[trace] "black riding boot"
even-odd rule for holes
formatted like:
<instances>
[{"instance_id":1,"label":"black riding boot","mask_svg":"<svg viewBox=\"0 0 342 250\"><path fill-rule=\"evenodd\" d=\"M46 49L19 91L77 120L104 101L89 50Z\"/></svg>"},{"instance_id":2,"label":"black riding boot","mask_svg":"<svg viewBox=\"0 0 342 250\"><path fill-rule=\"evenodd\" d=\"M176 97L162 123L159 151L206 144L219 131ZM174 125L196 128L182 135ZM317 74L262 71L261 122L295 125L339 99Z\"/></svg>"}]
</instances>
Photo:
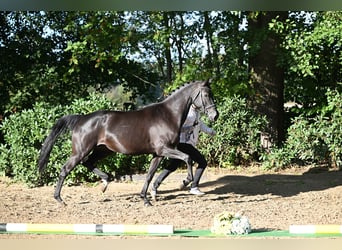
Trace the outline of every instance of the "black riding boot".
<instances>
[{"instance_id":1,"label":"black riding boot","mask_svg":"<svg viewBox=\"0 0 342 250\"><path fill-rule=\"evenodd\" d=\"M206 168L197 168L195 172L194 179L191 185L191 189L192 188L198 187L199 183L200 180L202 176L205 169Z\"/></svg>"}]
</instances>

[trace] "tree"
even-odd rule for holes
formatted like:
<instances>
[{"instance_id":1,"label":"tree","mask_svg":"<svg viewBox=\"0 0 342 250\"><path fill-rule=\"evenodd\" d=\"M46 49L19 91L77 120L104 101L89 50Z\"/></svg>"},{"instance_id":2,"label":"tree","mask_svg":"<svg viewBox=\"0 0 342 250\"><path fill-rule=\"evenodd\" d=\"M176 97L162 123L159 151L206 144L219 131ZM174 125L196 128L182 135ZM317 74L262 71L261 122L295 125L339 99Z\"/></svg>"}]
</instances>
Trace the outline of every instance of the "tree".
<instances>
[{"instance_id":1,"label":"tree","mask_svg":"<svg viewBox=\"0 0 342 250\"><path fill-rule=\"evenodd\" d=\"M1 48L2 56L0 60L0 68L1 76L0 83L2 102L0 113L5 115L13 112L17 112L23 109L31 108L35 102L43 101L54 104L65 104L71 101L76 96L83 96L87 91L87 87L78 81L80 77L68 78L70 52L65 51L68 40L77 39L73 34L64 32L64 28L72 13L64 12L0 12L1 19L4 24L1 28Z\"/></svg>"},{"instance_id":2,"label":"tree","mask_svg":"<svg viewBox=\"0 0 342 250\"><path fill-rule=\"evenodd\" d=\"M269 24L275 19L284 22L288 15L287 12L248 12L249 54L250 80L254 93L251 99L256 112L267 117L268 121L268 126L267 130L263 132L263 138L266 148L270 148L273 144L280 145L284 139L284 114L283 110L284 98L284 70L279 64L279 60L281 40L277 33L269 29Z\"/></svg>"},{"instance_id":3,"label":"tree","mask_svg":"<svg viewBox=\"0 0 342 250\"><path fill-rule=\"evenodd\" d=\"M31 108L35 102L43 101L52 103L55 105L59 103L66 103L69 99L69 93L73 91L63 80L63 74L66 67L63 58L63 44L57 38L58 31L57 27L54 34L48 32L50 26L56 19L50 19L44 12L0 12L0 50L1 54L0 61L0 125L2 124L2 120L12 113ZM59 17L64 15L58 12L53 15L58 18L60 25L62 19ZM0 142L4 141L0 132Z\"/></svg>"},{"instance_id":4,"label":"tree","mask_svg":"<svg viewBox=\"0 0 342 250\"><path fill-rule=\"evenodd\" d=\"M246 45L246 30L243 26L245 15L239 12L216 12L208 13L204 12L202 21L203 25L203 30L208 52L205 58L204 57L203 67L215 81L214 90L221 95L217 98L238 95L245 96L250 94L250 87L248 84L248 65Z\"/></svg>"},{"instance_id":5,"label":"tree","mask_svg":"<svg viewBox=\"0 0 342 250\"><path fill-rule=\"evenodd\" d=\"M126 20L127 14L123 12L77 12L75 17L69 23L65 29L69 32L80 34L76 40L68 42L66 50L71 52L69 75L77 75L81 77L82 82L92 83L94 85L100 85L101 89L114 85L121 84L128 90L132 91L132 98L139 96L144 97L147 99L154 97L155 89L159 80L157 75L142 63L131 56L139 50L137 40L136 33Z\"/></svg>"},{"instance_id":6,"label":"tree","mask_svg":"<svg viewBox=\"0 0 342 250\"><path fill-rule=\"evenodd\" d=\"M142 99L144 103L156 101L162 89L169 92L185 82L198 79L213 79L212 88L219 106L227 97L236 95L249 98L249 105L259 114L267 116L269 128L262 133L269 136L266 144L280 145L285 136L284 131L290 124L287 113L285 113L286 125L284 121L283 101L294 101L304 108L291 110L291 115L305 114L312 117L327 106L326 93L329 90L341 91L342 74L341 65L341 12L244 12L222 11L181 11L177 12L159 11L148 12L142 11L42 12L0 12L0 76L0 115L4 116L30 108L37 102L67 105L77 98L84 97L93 91L100 92L110 90L119 83L130 96L133 102Z\"/></svg>"},{"instance_id":7,"label":"tree","mask_svg":"<svg viewBox=\"0 0 342 250\"><path fill-rule=\"evenodd\" d=\"M161 38L164 45L164 53L166 61L166 82L170 83L172 81L173 71L172 60L171 53L170 30L171 32L170 24L170 20L169 16L167 12L164 12L162 15L162 25L164 29L164 34L162 34Z\"/></svg>"},{"instance_id":8,"label":"tree","mask_svg":"<svg viewBox=\"0 0 342 250\"><path fill-rule=\"evenodd\" d=\"M341 65L342 61L342 21L342 12L338 11L329 12L308 12L292 13L287 22L281 25L275 21L273 28L277 33L284 35L282 46L286 51L287 55L288 66L285 89L285 98L289 101L294 101L303 106L301 110L294 110L297 114L304 113L307 115L314 115L327 105L326 94L328 90L342 90L341 81L342 83L342 69Z\"/></svg>"}]
</instances>

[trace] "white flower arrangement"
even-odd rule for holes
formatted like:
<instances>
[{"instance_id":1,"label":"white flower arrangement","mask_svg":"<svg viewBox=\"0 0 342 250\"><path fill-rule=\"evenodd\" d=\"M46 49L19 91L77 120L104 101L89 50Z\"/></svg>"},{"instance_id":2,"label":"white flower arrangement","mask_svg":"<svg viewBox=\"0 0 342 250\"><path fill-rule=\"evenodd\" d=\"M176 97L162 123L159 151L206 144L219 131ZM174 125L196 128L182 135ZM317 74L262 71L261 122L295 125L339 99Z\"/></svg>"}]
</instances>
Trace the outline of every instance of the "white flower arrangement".
<instances>
[{"instance_id":1,"label":"white flower arrangement","mask_svg":"<svg viewBox=\"0 0 342 250\"><path fill-rule=\"evenodd\" d=\"M213 225L210 231L214 234L227 235L232 234L239 235L243 234L247 234L251 232L251 226L248 217L244 216L239 213L234 214L234 213L229 212L225 211L221 213L216 215L215 214L213 221Z\"/></svg>"}]
</instances>

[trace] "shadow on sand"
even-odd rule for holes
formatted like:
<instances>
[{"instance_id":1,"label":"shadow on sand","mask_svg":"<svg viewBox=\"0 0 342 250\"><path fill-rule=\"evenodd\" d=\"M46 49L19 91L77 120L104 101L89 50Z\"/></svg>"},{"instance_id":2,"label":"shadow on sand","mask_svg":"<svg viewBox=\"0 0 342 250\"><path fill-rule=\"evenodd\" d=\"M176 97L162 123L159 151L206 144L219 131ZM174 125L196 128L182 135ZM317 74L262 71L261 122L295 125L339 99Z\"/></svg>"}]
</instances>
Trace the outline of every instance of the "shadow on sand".
<instances>
[{"instance_id":1,"label":"shadow on sand","mask_svg":"<svg viewBox=\"0 0 342 250\"><path fill-rule=\"evenodd\" d=\"M305 192L326 190L327 189L342 185L342 171L328 171L330 172L299 174L301 175L277 174L263 174L254 176L232 175L226 175L214 181L201 183L201 187L208 187L213 186L213 189L207 192L209 194L215 194L220 195L230 193L245 195L261 195L270 194L285 197L289 197Z\"/></svg>"},{"instance_id":2,"label":"shadow on sand","mask_svg":"<svg viewBox=\"0 0 342 250\"><path fill-rule=\"evenodd\" d=\"M264 195L269 194L284 197L290 197L302 193L313 191L321 191L338 186L342 185L342 171L325 171L327 172L296 174L262 174L253 176L241 175L226 175L212 181L203 181L200 185L201 188L206 189L206 194L210 194L217 195L216 200L223 200L229 198L233 194L238 195L249 196ZM188 196L187 191L179 192L179 188L165 189L158 190L158 195L161 195L160 199L165 201ZM141 201L138 193L131 193L119 195L116 197L123 197L139 202Z\"/></svg>"}]
</instances>

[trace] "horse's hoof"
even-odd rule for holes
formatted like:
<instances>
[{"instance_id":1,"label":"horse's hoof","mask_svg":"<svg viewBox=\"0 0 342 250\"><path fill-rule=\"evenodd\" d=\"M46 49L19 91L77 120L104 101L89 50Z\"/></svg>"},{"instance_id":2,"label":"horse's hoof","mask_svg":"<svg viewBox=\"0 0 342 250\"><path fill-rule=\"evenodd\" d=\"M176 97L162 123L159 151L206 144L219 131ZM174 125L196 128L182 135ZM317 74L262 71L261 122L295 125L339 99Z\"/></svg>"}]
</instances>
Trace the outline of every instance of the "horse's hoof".
<instances>
[{"instance_id":1,"label":"horse's hoof","mask_svg":"<svg viewBox=\"0 0 342 250\"><path fill-rule=\"evenodd\" d=\"M152 190L150 191L151 197L151 198L153 201L157 201L157 194L156 190Z\"/></svg>"},{"instance_id":2,"label":"horse's hoof","mask_svg":"<svg viewBox=\"0 0 342 250\"><path fill-rule=\"evenodd\" d=\"M64 207L68 205L59 197L55 197L56 201L57 199L58 204Z\"/></svg>"},{"instance_id":3,"label":"horse's hoof","mask_svg":"<svg viewBox=\"0 0 342 250\"><path fill-rule=\"evenodd\" d=\"M145 207L149 207L153 206L151 202L147 201L144 202Z\"/></svg>"},{"instance_id":4,"label":"horse's hoof","mask_svg":"<svg viewBox=\"0 0 342 250\"><path fill-rule=\"evenodd\" d=\"M63 201L59 201L58 203L61 207L65 207L68 205Z\"/></svg>"},{"instance_id":5,"label":"horse's hoof","mask_svg":"<svg viewBox=\"0 0 342 250\"><path fill-rule=\"evenodd\" d=\"M108 184L107 180L102 180L102 183L103 185L101 189L102 193L103 193L107 190Z\"/></svg>"}]
</instances>

